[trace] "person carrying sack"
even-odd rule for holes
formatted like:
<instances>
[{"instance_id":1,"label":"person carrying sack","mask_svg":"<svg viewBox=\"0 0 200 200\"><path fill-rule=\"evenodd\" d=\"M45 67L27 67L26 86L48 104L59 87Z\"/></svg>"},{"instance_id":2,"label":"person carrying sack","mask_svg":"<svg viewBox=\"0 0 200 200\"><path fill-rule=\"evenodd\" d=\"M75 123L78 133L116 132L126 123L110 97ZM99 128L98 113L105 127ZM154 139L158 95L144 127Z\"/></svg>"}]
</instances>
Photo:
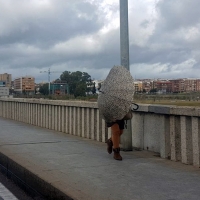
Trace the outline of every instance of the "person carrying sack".
<instances>
[{"instance_id":1,"label":"person carrying sack","mask_svg":"<svg viewBox=\"0 0 200 200\"><path fill-rule=\"evenodd\" d=\"M104 119L107 124L107 127L111 127L111 138L106 141L107 145L107 150L110 155L114 151L114 156L113 156L115 160L122 160L120 153L120 149L119 145L120 141L120 137L123 133L125 126L125 120L127 120L125 117L130 110L133 101L134 91L134 81L131 75L129 70L122 66L113 66L108 75L102 84L99 90L98 99L98 105L100 116Z\"/></svg>"}]
</instances>

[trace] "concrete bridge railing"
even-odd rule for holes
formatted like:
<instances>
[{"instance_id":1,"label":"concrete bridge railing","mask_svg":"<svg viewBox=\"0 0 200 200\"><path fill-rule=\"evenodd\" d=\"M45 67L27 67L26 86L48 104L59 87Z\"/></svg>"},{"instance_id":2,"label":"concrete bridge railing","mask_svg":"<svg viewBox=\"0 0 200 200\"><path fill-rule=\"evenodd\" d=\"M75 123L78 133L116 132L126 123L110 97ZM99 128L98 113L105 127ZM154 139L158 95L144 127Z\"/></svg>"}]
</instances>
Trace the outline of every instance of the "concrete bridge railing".
<instances>
[{"instance_id":1,"label":"concrete bridge railing","mask_svg":"<svg viewBox=\"0 0 200 200\"><path fill-rule=\"evenodd\" d=\"M134 112L132 122L132 146L143 150L147 150L159 153L162 158L166 158L175 161L180 161L185 164L188 164L200 167L200 108L171 106L151 105L141 104L139 110ZM98 108L97 103L93 102L77 101L61 101L37 99L2 99L0 101L0 117L6 118L58 131L103 142L110 137L110 130L106 126L105 121L101 119Z\"/></svg>"}]
</instances>

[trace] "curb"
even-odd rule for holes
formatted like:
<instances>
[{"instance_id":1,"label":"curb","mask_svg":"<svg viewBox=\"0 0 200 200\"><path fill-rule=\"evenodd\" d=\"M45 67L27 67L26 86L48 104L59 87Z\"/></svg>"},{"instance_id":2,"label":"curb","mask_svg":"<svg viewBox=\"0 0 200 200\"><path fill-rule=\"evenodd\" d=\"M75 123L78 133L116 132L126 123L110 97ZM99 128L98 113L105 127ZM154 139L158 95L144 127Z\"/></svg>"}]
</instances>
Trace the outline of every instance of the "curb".
<instances>
[{"instance_id":1,"label":"curb","mask_svg":"<svg viewBox=\"0 0 200 200\"><path fill-rule=\"evenodd\" d=\"M46 199L51 200L55 199L64 200L73 200L73 199L54 187L49 183L43 180L36 175L31 172L8 157L0 152L0 172L3 174L8 178L14 181L17 185L31 196L38 199Z\"/></svg>"}]
</instances>

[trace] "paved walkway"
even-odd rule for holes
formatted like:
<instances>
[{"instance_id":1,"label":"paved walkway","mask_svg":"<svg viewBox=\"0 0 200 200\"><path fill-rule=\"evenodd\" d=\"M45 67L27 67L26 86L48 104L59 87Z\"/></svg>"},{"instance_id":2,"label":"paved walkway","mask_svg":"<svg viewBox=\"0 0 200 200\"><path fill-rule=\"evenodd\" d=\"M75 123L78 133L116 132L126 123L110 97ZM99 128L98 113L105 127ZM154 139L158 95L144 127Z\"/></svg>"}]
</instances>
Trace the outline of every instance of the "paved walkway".
<instances>
[{"instance_id":1,"label":"paved walkway","mask_svg":"<svg viewBox=\"0 0 200 200\"><path fill-rule=\"evenodd\" d=\"M53 186L74 199L81 200L196 200L200 199L200 169L167 160L162 159L158 157L153 153L142 151L122 152L123 161L115 161L111 155L107 154L105 144L82 138L77 137L62 133L29 125L11 120L0 118L0 152L7 156Z\"/></svg>"}]
</instances>

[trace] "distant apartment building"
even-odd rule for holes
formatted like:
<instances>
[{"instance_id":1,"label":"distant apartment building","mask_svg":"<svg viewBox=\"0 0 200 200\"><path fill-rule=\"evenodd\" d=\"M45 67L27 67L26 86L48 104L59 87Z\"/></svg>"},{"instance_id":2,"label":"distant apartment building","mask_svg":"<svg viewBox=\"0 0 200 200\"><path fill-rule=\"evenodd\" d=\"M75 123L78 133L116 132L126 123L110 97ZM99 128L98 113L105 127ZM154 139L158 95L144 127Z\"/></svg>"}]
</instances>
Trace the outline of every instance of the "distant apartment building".
<instances>
[{"instance_id":1,"label":"distant apartment building","mask_svg":"<svg viewBox=\"0 0 200 200\"><path fill-rule=\"evenodd\" d=\"M160 83L160 88L161 90L165 90L167 94L168 93L171 93L172 91L172 83L169 81L165 81Z\"/></svg>"},{"instance_id":2,"label":"distant apartment building","mask_svg":"<svg viewBox=\"0 0 200 200\"><path fill-rule=\"evenodd\" d=\"M154 81L151 83L152 87L152 89L156 89L157 92L164 93L171 93L172 91L172 83L170 81L164 80L157 80L155 81Z\"/></svg>"},{"instance_id":3,"label":"distant apartment building","mask_svg":"<svg viewBox=\"0 0 200 200\"><path fill-rule=\"evenodd\" d=\"M151 85L150 81L143 81L142 84L142 91L149 93L151 89Z\"/></svg>"},{"instance_id":4,"label":"distant apartment building","mask_svg":"<svg viewBox=\"0 0 200 200\"><path fill-rule=\"evenodd\" d=\"M197 91L197 87L195 86L197 86L196 81L196 79L185 79L184 82L185 88L185 92L193 92Z\"/></svg>"},{"instance_id":5,"label":"distant apartment building","mask_svg":"<svg viewBox=\"0 0 200 200\"><path fill-rule=\"evenodd\" d=\"M6 86L6 82L4 81L0 81L0 87L5 87Z\"/></svg>"},{"instance_id":6,"label":"distant apartment building","mask_svg":"<svg viewBox=\"0 0 200 200\"><path fill-rule=\"evenodd\" d=\"M172 92L175 93L180 93L185 92L185 83L184 79L173 79L175 80L170 80L170 81L172 84Z\"/></svg>"},{"instance_id":7,"label":"distant apartment building","mask_svg":"<svg viewBox=\"0 0 200 200\"><path fill-rule=\"evenodd\" d=\"M5 96L9 96L9 87L0 87L0 97Z\"/></svg>"},{"instance_id":8,"label":"distant apartment building","mask_svg":"<svg viewBox=\"0 0 200 200\"><path fill-rule=\"evenodd\" d=\"M11 88L12 77L11 74L3 73L5 74L0 74L0 81L1 81L5 82L5 86Z\"/></svg>"},{"instance_id":9,"label":"distant apartment building","mask_svg":"<svg viewBox=\"0 0 200 200\"><path fill-rule=\"evenodd\" d=\"M196 90L199 91L200 91L200 79L197 79L196 82Z\"/></svg>"},{"instance_id":10,"label":"distant apartment building","mask_svg":"<svg viewBox=\"0 0 200 200\"><path fill-rule=\"evenodd\" d=\"M159 80L161 79L155 80L139 80L142 81L143 85L142 87L144 92L145 91L148 92L152 90L156 90L156 92L161 93L172 93L195 92L199 92L200 90L200 79L188 78L185 78L183 79L162 80ZM137 84L135 87L138 88L139 88ZM136 90L137 92L137 89Z\"/></svg>"},{"instance_id":11,"label":"distant apartment building","mask_svg":"<svg viewBox=\"0 0 200 200\"><path fill-rule=\"evenodd\" d=\"M134 88L136 93L139 92L143 92L143 85L142 81L134 81Z\"/></svg>"},{"instance_id":12,"label":"distant apartment building","mask_svg":"<svg viewBox=\"0 0 200 200\"><path fill-rule=\"evenodd\" d=\"M9 87L6 87L6 81L0 81L0 97L7 96L9 96Z\"/></svg>"},{"instance_id":13,"label":"distant apartment building","mask_svg":"<svg viewBox=\"0 0 200 200\"><path fill-rule=\"evenodd\" d=\"M9 96L9 87L6 87L6 81L0 81L0 97L5 96Z\"/></svg>"},{"instance_id":14,"label":"distant apartment building","mask_svg":"<svg viewBox=\"0 0 200 200\"><path fill-rule=\"evenodd\" d=\"M30 76L26 76L24 77L16 78L14 81L14 90L16 93L20 93L23 94L21 93L28 94L34 94L35 92L35 78Z\"/></svg>"}]
</instances>

